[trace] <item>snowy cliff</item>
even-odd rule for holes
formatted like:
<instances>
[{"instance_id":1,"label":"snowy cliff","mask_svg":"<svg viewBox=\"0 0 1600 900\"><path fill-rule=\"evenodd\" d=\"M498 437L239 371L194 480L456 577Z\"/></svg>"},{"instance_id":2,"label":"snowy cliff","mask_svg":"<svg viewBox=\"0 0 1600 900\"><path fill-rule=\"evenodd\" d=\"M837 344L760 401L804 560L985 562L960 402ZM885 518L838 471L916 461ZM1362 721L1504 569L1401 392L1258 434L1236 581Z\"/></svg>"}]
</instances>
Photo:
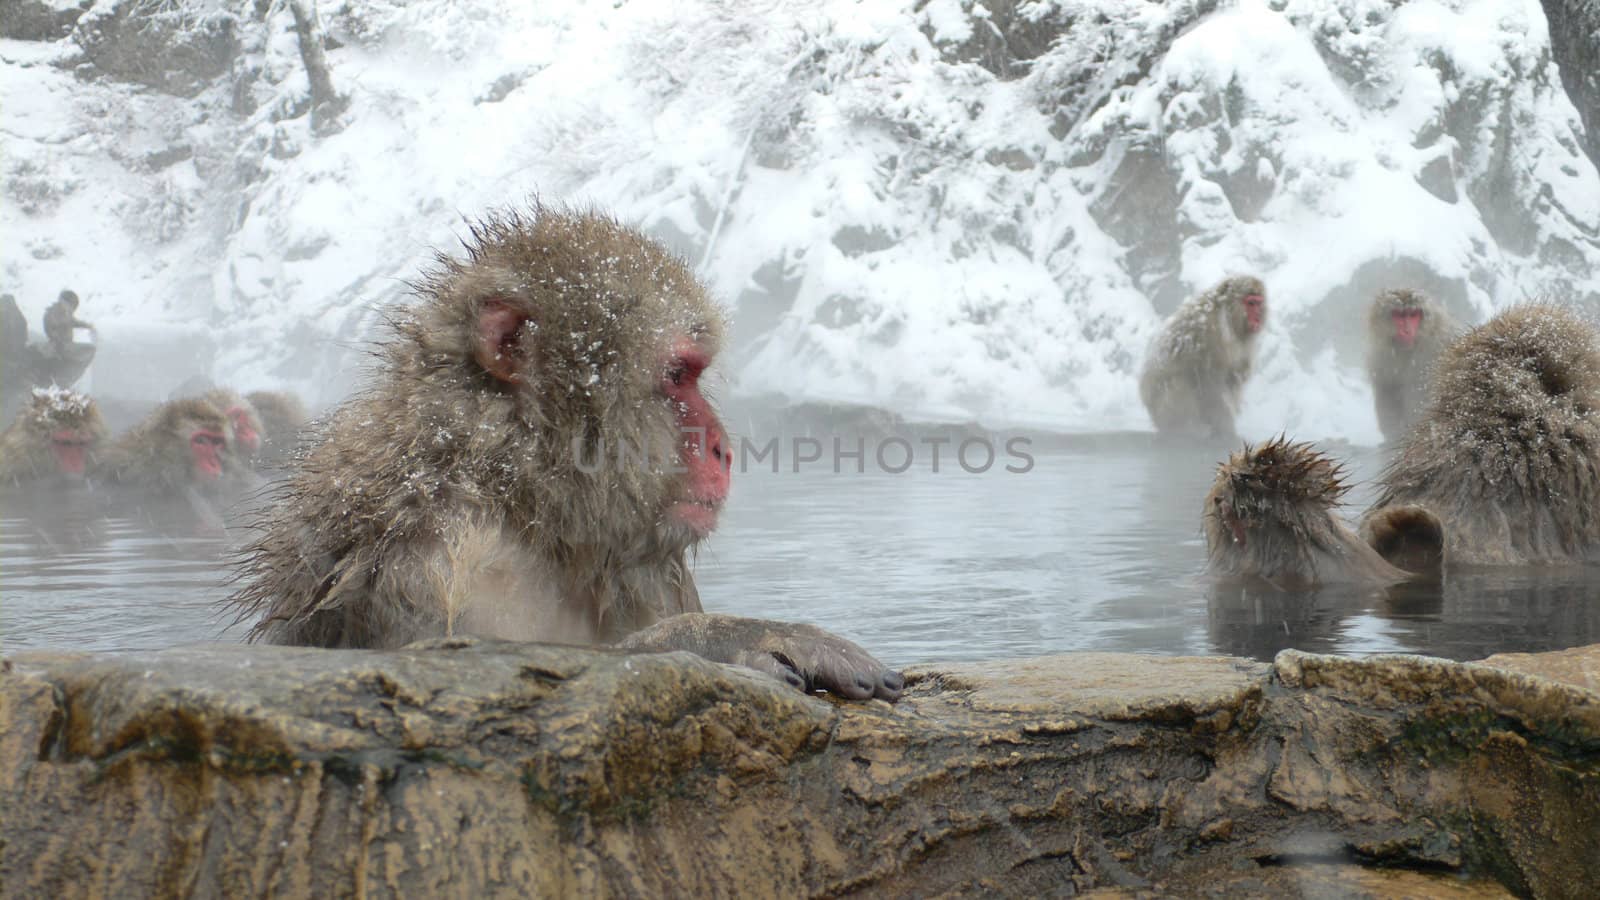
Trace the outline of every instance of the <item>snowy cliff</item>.
<instances>
[{"instance_id":1,"label":"snowy cliff","mask_svg":"<svg viewBox=\"0 0 1600 900\"><path fill-rule=\"evenodd\" d=\"M1382 285L1423 286L1470 322L1527 296L1553 297L1600 307L1600 180L1555 61L1541 5L1513 0L1215 0L1032 2L571 2L347 0L320 6L335 87L350 98L337 131L315 135L291 16L263 2L3 0L10 22L44 22L0 42L4 256L0 278L34 319L61 286L74 286L103 331L94 389L165 393L183 374L141 377L137 352L244 386L287 385L327 402L346 389L377 307L396 298L433 247L450 248L467 215L532 195L608 206L685 253L733 309L735 346L726 366L736 394L881 405L916 417L1073 429L1148 428L1134 385L1138 363L1161 315L1230 271L1264 277L1274 309L1241 430L1375 441L1378 433L1360 368L1359 308Z\"/></svg>"}]
</instances>

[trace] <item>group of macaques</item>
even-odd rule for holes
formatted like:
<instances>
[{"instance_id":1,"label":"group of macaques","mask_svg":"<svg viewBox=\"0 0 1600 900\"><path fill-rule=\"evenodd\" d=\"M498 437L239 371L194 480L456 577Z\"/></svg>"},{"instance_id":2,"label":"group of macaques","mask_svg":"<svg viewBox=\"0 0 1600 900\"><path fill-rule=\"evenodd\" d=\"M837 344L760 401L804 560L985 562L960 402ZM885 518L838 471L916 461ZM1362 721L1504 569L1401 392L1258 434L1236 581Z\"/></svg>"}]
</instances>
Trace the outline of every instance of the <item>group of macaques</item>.
<instances>
[{"instance_id":1,"label":"group of macaques","mask_svg":"<svg viewBox=\"0 0 1600 900\"><path fill-rule=\"evenodd\" d=\"M687 556L715 527L731 483L729 439L700 383L723 341L723 315L685 264L658 244L604 214L537 205L492 215L473 227L464 258L443 257L416 285L416 301L392 319L371 384L326 417L295 453L257 536L244 552L239 590L226 601L258 640L319 647L396 648L421 639L458 636L610 646L639 651L681 650L768 673L802 690L825 690L851 699L898 699L905 680L850 641L812 626L705 614ZM1532 305L1502 315L1444 350L1432 399L1386 477L1384 494L1356 536L1331 513L1344 489L1337 466L1307 446L1279 440L1234 455L1220 470L1205 513L1212 563L1217 572L1301 587L1337 580L1390 581L1453 562L1528 562L1586 558L1600 548L1600 359L1592 329L1560 309ZM87 473L157 488L222 483L293 433L299 424L293 403L223 391L168 403L109 446L91 401L68 392L44 390L0 442L5 477ZM1158 342L1140 386L1159 428L1208 427L1228 433L1267 307L1260 280L1234 277L1181 308ZM1396 359L1376 365L1387 376L1419 365L1400 350L1424 350L1441 335L1439 310L1415 294L1382 298L1373 315L1394 325ZM596 468L580 459L579 446L675 447L676 466L649 457ZM1416 400L1403 392L1381 402L1399 422Z\"/></svg>"},{"instance_id":2,"label":"group of macaques","mask_svg":"<svg viewBox=\"0 0 1600 900\"><path fill-rule=\"evenodd\" d=\"M825 690L845 698L896 700L905 680L848 640L809 625L705 614L687 556L715 527L731 483L731 446L700 380L719 352L725 328L721 312L689 269L662 246L603 214L537 205L489 216L473 227L464 259L444 257L415 285L416 301L393 320L370 385L311 428L316 434L295 451L255 540L244 549L240 588L226 603L254 623L249 637L274 643L339 648L396 648L421 639L458 636L610 646L639 651L682 650L764 672L802 690ZM107 480L173 487L222 483L278 434L259 398L220 393L170 402L101 453L105 430L87 399L42 391L0 447L9 472L98 473ZM677 466L653 453L597 468L581 458L580 447L674 448Z\"/></svg>"},{"instance_id":3,"label":"group of macaques","mask_svg":"<svg viewBox=\"0 0 1600 900\"><path fill-rule=\"evenodd\" d=\"M1600 561L1600 331L1565 307L1541 302L1516 306L1463 334L1435 301L1412 289L1381 292L1370 307L1368 365L1380 427L1397 450L1380 477L1378 497L1352 530L1335 513L1348 488L1340 465L1309 444L1281 437L1234 453L1220 465L1202 511L1210 571L1219 577L1294 591L1332 584L1381 585L1439 576L1452 567L1586 564ZM1264 322L1265 291L1256 278L1236 276L1180 307L1157 338L1141 380L1142 395L1159 430L1231 437L1240 390L1250 371L1252 345Z\"/></svg>"},{"instance_id":4,"label":"group of macaques","mask_svg":"<svg viewBox=\"0 0 1600 900\"><path fill-rule=\"evenodd\" d=\"M301 402L290 393L258 391L245 396L222 388L166 402L114 441L93 398L68 388L35 388L16 418L0 436L0 485L25 486L57 481L94 481L114 487L159 496L190 492L223 498L249 487L258 469L284 460L307 416Z\"/></svg>"},{"instance_id":5,"label":"group of macaques","mask_svg":"<svg viewBox=\"0 0 1600 900\"><path fill-rule=\"evenodd\" d=\"M1164 324L1147 355L1139 384L1141 397L1158 432L1182 437L1233 440L1242 391L1253 370L1256 340L1264 327L1267 313L1266 289L1260 278L1234 275L1181 305ZM1419 290L1393 289L1380 292L1368 308L1366 331L1368 345L1366 363L1380 428L1386 441L1400 441L1426 401L1429 371L1444 347L1462 331L1438 302Z\"/></svg>"}]
</instances>

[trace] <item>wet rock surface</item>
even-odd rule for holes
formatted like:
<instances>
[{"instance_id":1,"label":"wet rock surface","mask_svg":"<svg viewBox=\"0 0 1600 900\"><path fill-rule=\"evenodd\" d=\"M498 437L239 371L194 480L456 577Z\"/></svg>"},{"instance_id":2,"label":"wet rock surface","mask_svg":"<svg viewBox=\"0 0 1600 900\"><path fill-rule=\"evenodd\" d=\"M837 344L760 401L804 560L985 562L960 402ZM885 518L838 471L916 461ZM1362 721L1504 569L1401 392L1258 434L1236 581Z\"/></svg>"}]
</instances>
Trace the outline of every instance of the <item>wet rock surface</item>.
<instances>
[{"instance_id":1,"label":"wet rock surface","mask_svg":"<svg viewBox=\"0 0 1600 900\"><path fill-rule=\"evenodd\" d=\"M1517 670L1400 656L1355 660L1286 651L1271 665L1234 659L1095 654L913 668L903 702L847 704L799 694L759 675L681 654L633 655L534 645L456 642L384 653L221 646L127 655L23 654L10 659L0 685L0 892L8 896L273 895L317 896L682 895L884 895L1305 896L1584 896L1600 862L1600 694L1540 674L1595 670L1600 647L1565 652L1559 664L1516 658Z\"/></svg>"}]
</instances>

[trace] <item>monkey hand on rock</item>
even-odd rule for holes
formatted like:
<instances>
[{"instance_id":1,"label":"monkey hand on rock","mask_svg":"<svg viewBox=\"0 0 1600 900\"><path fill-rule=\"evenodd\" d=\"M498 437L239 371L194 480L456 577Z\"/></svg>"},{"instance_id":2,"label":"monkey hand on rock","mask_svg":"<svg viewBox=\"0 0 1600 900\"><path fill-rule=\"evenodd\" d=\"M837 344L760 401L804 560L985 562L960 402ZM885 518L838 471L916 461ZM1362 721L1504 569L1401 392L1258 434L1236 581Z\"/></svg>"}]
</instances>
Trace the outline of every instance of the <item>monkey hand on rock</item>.
<instances>
[{"instance_id":1,"label":"monkey hand on rock","mask_svg":"<svg viewBox=\"0 0 1600 900\"><path fill-rule=\"evenodd\" d=\"M850 699L898 700L905 683L899 672L892 671L851 641L812 625L703 613L688 613L674 616L627 637L617 645L624 649L658 652L684 650L717 662L736 664L764 672L804 691L823 690Z\"/></svg>"}]
</instances>

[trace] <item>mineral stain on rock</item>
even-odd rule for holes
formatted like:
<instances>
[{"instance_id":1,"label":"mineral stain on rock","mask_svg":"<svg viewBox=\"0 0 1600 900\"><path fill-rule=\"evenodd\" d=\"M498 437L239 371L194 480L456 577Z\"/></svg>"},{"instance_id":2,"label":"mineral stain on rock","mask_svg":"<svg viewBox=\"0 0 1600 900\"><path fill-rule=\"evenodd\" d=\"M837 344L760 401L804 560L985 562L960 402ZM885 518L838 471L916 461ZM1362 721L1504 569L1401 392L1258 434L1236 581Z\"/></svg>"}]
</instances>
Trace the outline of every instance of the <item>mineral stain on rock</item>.
<instances>
[{"instance_id":1,"label":"mineral stain on rock","mask_svg":"<svg viewBox=\"0 0 1600 900\"><path fill-rule=\"evenodd\" d=\"M1508 668L1402 656L1347 659L1286 651L1274 663L1096 653L910 669L908 696L895 706L807 697L758 675L684 654L650 655L460 640L385 652L225 646L130 655L20 654L0 677L0 889L5 895L80 896L185 894L362 896L633 895L787 895L1396 896L1581 896L1593 886L1600 852L1600 698L1570 674L1594 671L1600 648L1501 660Z\"/></svg>"}]
</instances>

